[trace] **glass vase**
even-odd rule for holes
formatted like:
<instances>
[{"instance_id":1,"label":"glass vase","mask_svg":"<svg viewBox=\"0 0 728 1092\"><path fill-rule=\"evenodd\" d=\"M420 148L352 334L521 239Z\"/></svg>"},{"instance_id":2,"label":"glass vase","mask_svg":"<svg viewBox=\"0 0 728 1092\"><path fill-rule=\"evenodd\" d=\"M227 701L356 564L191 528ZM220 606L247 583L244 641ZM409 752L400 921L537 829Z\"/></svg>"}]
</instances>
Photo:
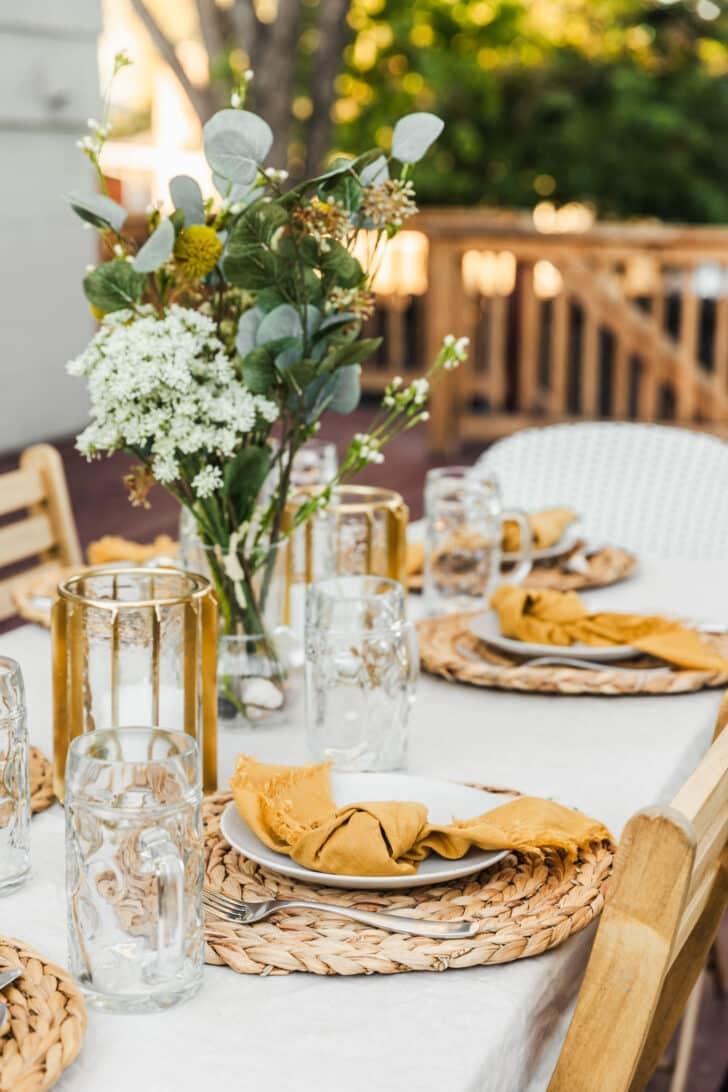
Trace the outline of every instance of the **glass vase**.
<instances>
[{"instance_id":1,"label":"glass vase","mask_svg":"<svg viewBox=\"0 0 728 1092\"><path fill-rule=\"evenodd\" d=\"M302 708L303 678L303 643L285 622L286 542L269 549L267 558L246 584L239 576L230 576L220 547L203 543L199 536L193 518L183 510L180 527L181 560L185 569L206 574L213 584L219 603L220 630L218 641L218 722L222 727L233 728L272 726L289 722Z\"/></svg>"}]
</instances>

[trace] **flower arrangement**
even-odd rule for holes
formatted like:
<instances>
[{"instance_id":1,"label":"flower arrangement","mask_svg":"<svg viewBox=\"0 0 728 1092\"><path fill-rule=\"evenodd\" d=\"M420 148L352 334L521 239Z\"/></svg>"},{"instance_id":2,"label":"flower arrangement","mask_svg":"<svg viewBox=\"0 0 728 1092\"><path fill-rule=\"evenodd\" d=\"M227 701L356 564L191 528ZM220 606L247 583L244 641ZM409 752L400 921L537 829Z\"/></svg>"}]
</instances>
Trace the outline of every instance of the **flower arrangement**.
<instances>
[{"instance_id":1,"label":"flower arrangement","mask_svg":"<svg viewBox=\"0 0 728 1092\"><path fill-rule=\"evenodd\" d=\"M126 211L108 196L100 162L110 125L89 121L91 133L79 143L96 170L102 193L68 195L72 209L101 234L111 257L87 272L82 287L100 327L88 346L68 367L89 383L92 422L78 439L78 448L89 458L119 450L135 454L140 464L128 478L132 503L143 504L154 481L168 489L193 516L202 542L207 546L225 633L261 633L275 549L282 539L294 456L317 430L324 412L350 413L360 401L359 367L380 342L362 335L362 322L373 310L372 284L382 249L416 210L410 172L444 127L432 113L411 114L395 124L390 155L376 148L354 159L337 159L319 176L289 187L286 172L264 165L274 135L263 119L244 108L247 75L233 95L231 108L220 111L204 127L204 148L220 198L204 198L195 180L183 175L170 180L171 214L149 211L149 237L139 248L125 233ZM467 340L450 336L425 376L409 385L390 383L370 431L353 436L337 476L297 510L294 528L328 502L334 487L383 457L382 450L394 435L425 420L430 382L465 358ZM369 242L364 264L353 251L362 231ZM114 73L129 62L119 55Z\"/></svg>"}]
</instances>

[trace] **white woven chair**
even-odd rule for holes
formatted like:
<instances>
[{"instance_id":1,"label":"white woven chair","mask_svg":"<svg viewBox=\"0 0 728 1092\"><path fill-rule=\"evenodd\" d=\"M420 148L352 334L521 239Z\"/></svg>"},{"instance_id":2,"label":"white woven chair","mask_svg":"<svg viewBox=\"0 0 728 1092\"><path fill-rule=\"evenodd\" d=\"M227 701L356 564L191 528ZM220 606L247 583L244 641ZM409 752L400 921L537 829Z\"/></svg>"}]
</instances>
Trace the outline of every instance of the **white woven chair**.
<instances>
[{"instance_id":1,"label":"white woven chair","mask_svg":"<svg viewBox=\"0 0 728 1092\"><path fill-rule=\"evenodd\" d=\"M597 422L559 425L521 431L494 444L479 459L475 466L494 474L501 484L504 504L532 509L567 503L583 517L578 529L595 542L610 542L630 548L643 557L688 558L695 560L728 559L728 444L715 437L678 428L636 423Z\"/></svg>"}]
</instances>

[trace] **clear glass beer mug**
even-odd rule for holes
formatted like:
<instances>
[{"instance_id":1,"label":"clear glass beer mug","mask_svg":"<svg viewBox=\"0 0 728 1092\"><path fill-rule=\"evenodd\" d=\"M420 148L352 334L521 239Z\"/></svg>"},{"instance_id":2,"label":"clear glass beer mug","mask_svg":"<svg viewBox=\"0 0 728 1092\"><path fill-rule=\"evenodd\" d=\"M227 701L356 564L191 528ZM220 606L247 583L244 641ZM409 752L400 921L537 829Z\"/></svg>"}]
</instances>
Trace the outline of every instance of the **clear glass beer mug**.
<instances>
[{"instance_id":1,"label":"clear glass beer mug","mask_svg":"<svg viewBox=\"0 0 728 1092\"><path fill-rule=\"evenodd\" d=\"M522 545L521 560L507 577L508 583L519 583L531 569L531 533L526 514L520 510L503 508L498 482L493 478L483 479L470 467L446 467L430 470L425 480L425 531L424 588L426 610L429 615L484 609L501 577L503 523L507 519L517 522Z\"/></svg>"},{"instance_id":2,"label":"clear glass beer mug","mask_svg":"<svg viewBox=\"0 0 728 1092\"><path fill-rule=\"evenodd\" d=\"M414 701L419 662L417 635L412 623L405 621L405 598L401 583L375 576L347 576L321 581L308 587L306 613L306 723L309 748L314 758L331 760L342 770L377 771L400 769L405 765L409 738L409 714Z\"/></svg>"},{"instance_id":3,"label":"clear glass beer mug","mask_svg":"<svg viewBox=\"0 0 728 1092\"><path fill-rule=\"evenodd\" d=\"M0 656L0 895L10 892L24 882L30 872L30 799L28 765L28 743L23 679L19 665L8 657Z\"/></svg>"},{"instance_id":4,"label":"clear glass beer mug","mask_svg":"<svg viewBox=\"0 0 728 1092\"><path fill-rule=\"evenodd\" d=\"M71 971L91 1004L109 1011L136 1013L164 1009L193 995L201 986L204 944L201 899L203 872L200 765L197 744L190 735L155 728L127 727L90 732L74 738L68 752L65 805L66 829L67 925Z\"/></svg>"}]
</instances>

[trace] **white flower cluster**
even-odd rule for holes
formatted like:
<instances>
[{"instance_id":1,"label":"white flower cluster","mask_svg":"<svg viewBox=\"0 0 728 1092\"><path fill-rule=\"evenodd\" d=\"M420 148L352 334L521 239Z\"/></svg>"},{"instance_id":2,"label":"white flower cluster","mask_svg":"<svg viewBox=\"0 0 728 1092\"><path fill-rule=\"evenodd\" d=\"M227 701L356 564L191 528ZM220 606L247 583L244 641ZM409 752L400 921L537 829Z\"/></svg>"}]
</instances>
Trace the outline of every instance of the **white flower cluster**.
<instances>
[{"instance_id":1,"label":"white flower cluster","mask_svg":"<svg viewBox=\"0 0 728 1092\"><path fill-rule=\"evenodd\" d=\"M445 370L452 370L457 367L459 363L463 361L467 358L470 341L469 337L461 337L456 339L454 335L448 333L443 340L443 348L447 350L443 365Z\"/></svg>"},{"instance_id":2,"label":"white flower cluster","mask_svg":"<svg viewBox=\"0 0 728 1092\"><path fill-rule=\"evenodd\" d=\"M384 455L379 448L379 444L373 437L366 433L355 433L353 441L357 448L357 454L364 462L381 464L384 460Z\"/></svg>"},{"instance_id":3,"label":"white flower cluster","mask_svg":"<svg viewBox=\"0 0 728 1092\"><path fill-rule=\"evenodd\" d=\"M251 431L257 421L273 422L279 414L274 402L252 393L241 382L216 333L212 318L174 304L161 319L150 307L113 312L105 317L99 330L82 354L67 365L70 374L87 376L93 421L77 440L78 449L89 458L101 451L110 452L124 448L143 452L150 460L154 477L162 484L176 481L181 475L180 460L197 456L196 474L191 483L198 497L210 496L223 482L219 467L202 465L212 458L228 459L238 447L242 436Z\"/></svg>"},{"instance_id":4,"label":"white flower cluster","mask_svg":"<svg viewBox=\"0 0 728 1092\"><path fill-rule=\"evenodd\" d=\"M104 143L110 134L111 130L110 123L103 124L92 118L87 119L87 126L91 133L76 141L76 146L86 153L96 156L100 153Z\"/></svg>"}]
</instances>

